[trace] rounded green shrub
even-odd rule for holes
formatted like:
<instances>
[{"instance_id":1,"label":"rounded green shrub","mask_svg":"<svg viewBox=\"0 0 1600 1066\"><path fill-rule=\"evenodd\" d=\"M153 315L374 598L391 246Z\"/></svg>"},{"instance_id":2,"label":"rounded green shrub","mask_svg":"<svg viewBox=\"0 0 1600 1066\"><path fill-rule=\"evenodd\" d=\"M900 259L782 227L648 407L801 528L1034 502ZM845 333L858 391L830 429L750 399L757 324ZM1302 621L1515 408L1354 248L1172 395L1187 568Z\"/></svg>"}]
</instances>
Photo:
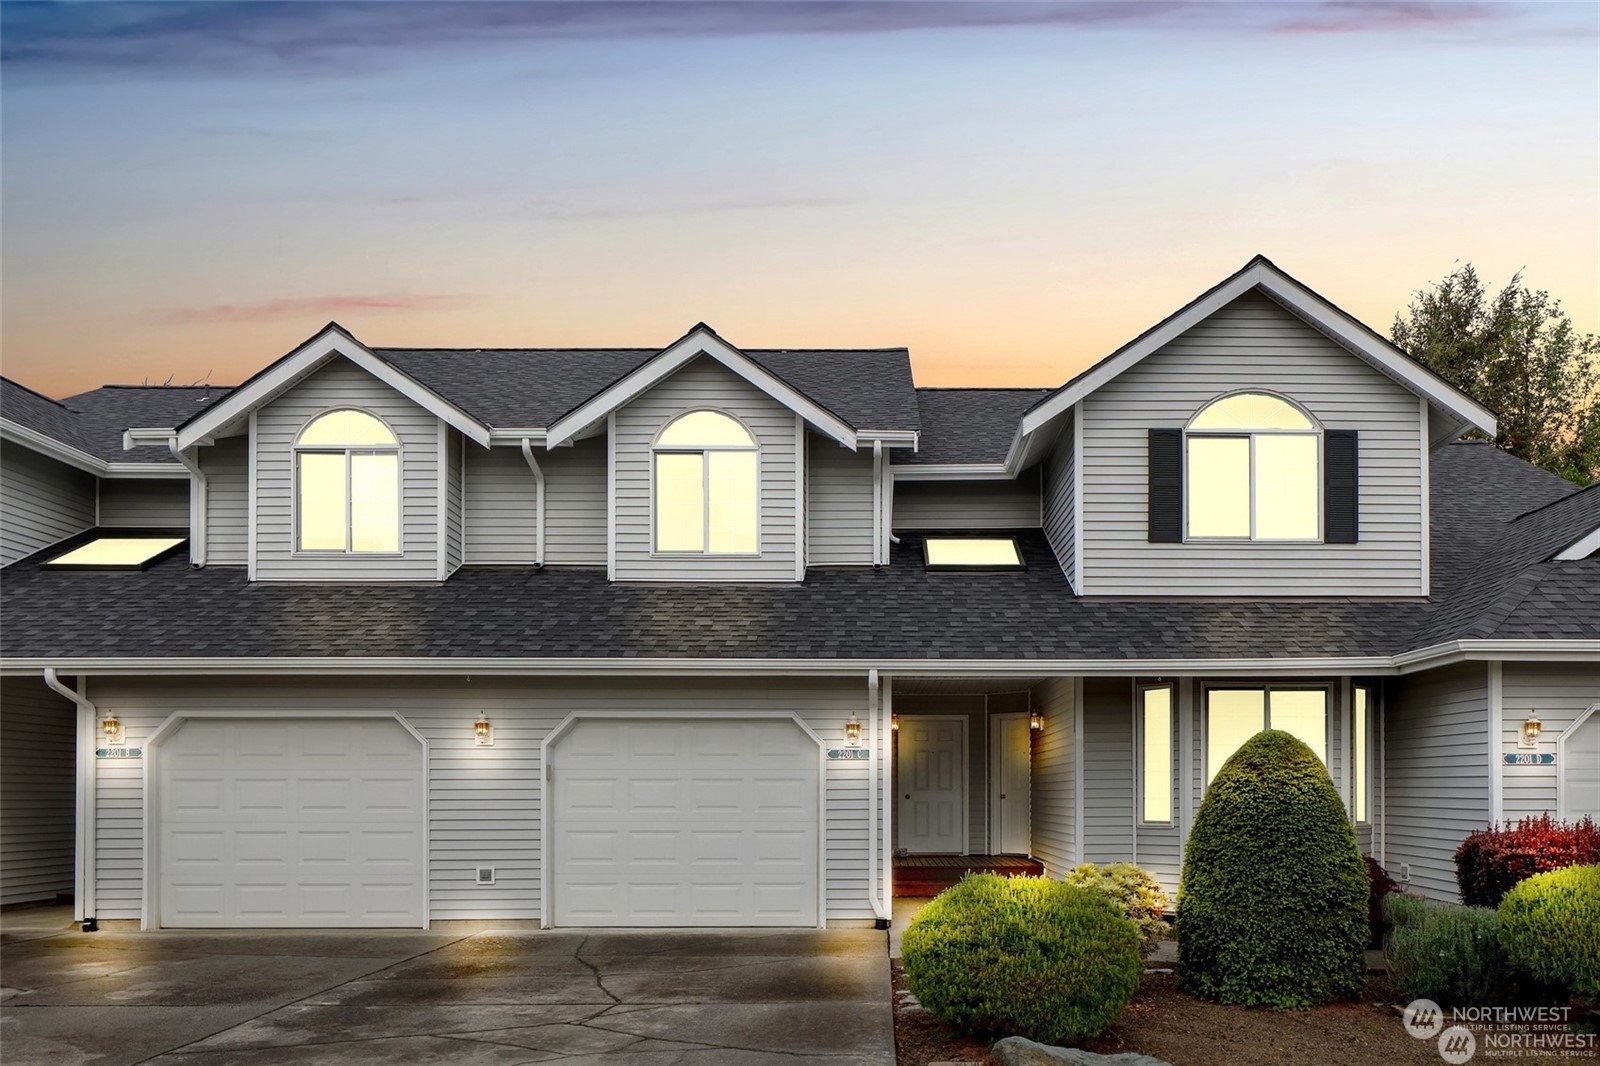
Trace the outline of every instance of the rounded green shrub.
<instances>
[{"instance_id":1,"label":"rounded green shrub","mask_svg":"<svg viewBox=\"0 0 1600 1066\"><path fill-rule=\"evenodd\" d=\"M1065 876L1066 883L1097 890L1116 902L1125 914L1139 926L1141 937L1141 954L1149 956L1167 935L1169 927L1163 916L1170 900L1158 882L1146 871L1132 863L1120 862L1100 866L1093 863L1082 863Z\"/></svg>"},{"instance_id":2,"label":"rounded green shrub","mask_svg":"<svg viewBox=\"0 0 1600 1066\"><path fill-rule=\"evenodd\" d=\"M975 1036L1020 1035L1049 1045L1090 1039L1105 1030L1128 1004L1142 976L1138 929L1104 893L1040 877L1003 877L993 874L970 875L926 904L902 936L902 958L908 984L920 1003L934 1015Z\"/></svg>"},{"instance_id":3,"label":"rounded green shrub","mask_svg":"<svg viewBox=\"0 0 1600 1066\"><path fill-rule=\"evenodd\" d=\"M1535 980L1588 998L1600 998L1600 865L1570 867L1528 877L1509 890L1498 910L1501 943L1512 966Z\"/></svg>"},{"instance_id":4,"label":"rounded green shrub","mask_svg":"<svg viewBox=\"0 0 1600 1066\"><path fill-rule=\"evenodd\" d=\"M1217 1002L1295 1009L1360 994L1364 989L1369 879L1348 814L1320 759L1301 741L1284 731L1268 730L1254 735L1222 766L1208 789L1187 842L1176 917L1180 987Z\"/></svg>"}]
</instances>

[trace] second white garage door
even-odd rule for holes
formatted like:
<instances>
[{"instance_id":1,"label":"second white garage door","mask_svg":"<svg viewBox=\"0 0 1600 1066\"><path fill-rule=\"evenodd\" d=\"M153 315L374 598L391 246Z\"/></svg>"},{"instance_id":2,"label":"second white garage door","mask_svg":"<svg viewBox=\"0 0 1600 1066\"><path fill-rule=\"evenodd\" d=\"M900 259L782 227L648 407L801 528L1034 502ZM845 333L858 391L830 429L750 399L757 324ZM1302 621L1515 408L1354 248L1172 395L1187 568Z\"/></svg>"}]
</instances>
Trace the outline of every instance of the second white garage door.
<instances>
[{"instance_id":1,"label":"second white garage door","mask_svg":"<svg viewBox=\"0 0 1600 1066\"><path fill-rule=\"evenodd\" d=\"M577 720L550 748L551 913L556 926L813 926L818 924L820 773L818 744L791 719L693 719L597 718Z\"/></svg>"}]
</instances>

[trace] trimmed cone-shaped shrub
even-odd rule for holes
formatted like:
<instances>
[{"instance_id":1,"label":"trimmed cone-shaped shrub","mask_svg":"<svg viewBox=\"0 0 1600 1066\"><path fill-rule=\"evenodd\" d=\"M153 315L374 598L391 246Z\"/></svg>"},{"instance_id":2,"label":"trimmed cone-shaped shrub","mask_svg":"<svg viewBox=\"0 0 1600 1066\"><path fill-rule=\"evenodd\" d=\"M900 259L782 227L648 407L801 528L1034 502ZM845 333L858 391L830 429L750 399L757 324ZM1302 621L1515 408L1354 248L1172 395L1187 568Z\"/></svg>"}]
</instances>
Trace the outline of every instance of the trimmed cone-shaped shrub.
<instances>
[{"instance_id":1,"label":"trimmed cone-shaped shrub","mask_svg":"<svg viewBox=\"0 0 1600 1066\"><path fill-rule=\"evenodd\" d=\"M1364 990L1369 880L1349 816L1323 764L1306 744L1285 731L1267 730L1252 737L1223 766L1209 786L1187 842L1176 917L1180 986L1197 995L1225 1003L1295 1009L1360 994Z\"/></svg>"},{"instance_id":2,"label":"trimmed cone-shaped shrub","mask_svg":"<svg viewBox=\"0 0 1600 1066\"><path fill-rule=\"evenodd\" d=\"M1600 865L1570 867L1529 877L1510 889L1498 910L1501 943L1512 966L1537 981L1591 999L1600 999Z\"/></svg>"},{"instance_id":3,"label":"trimmed cone-shaped shrub","mask_svg":"<svg viewBox=\"0 0 1600 1066\"><path fill-rule=\"evenodd\" d=\"M1129 1003L1142 975L1138 927L1102 892L1040 877L1007 878L988 873L970 875L926 904L902 937L902 959L908 984L922 1006L964 1032L981 1036L1021 1035L1048 1045L1089 1040L1106 1029Z\"/></svg>"}]
</instances>

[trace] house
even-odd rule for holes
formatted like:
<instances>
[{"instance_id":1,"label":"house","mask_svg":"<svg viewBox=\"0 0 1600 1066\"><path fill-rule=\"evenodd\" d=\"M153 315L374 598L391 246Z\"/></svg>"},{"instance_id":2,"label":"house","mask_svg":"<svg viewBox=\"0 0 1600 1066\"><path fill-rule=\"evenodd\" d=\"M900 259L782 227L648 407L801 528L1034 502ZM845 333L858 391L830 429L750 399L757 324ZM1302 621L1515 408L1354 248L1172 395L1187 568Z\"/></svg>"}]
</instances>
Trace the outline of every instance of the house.
<instances>
[{"instance_id":1,"label":"house","mask_svg":"<svg viewBox=\"0 0 1600 1066\"><path fill-rule=\"evenodd\" d=\"M1417 892L1453 898L1452 850L1471 828L1531 813L1600 814L1600 488L1580 489L1463 434L1494 432L1494 416L1267 260L1258 258L1058 389L918 389L905 350L741 350L702 324L660 350L371 348L334 324L233 389L110 386L57 402L8 381L0 401L4 570L0 572L4 903L72 893L80 918L164 927L400 926L487 919L561 926L815 926L887 919L897 872L1015 855L1055 877L1082 861L1134 860L1176 889L1185 838L1213 772L1246 737L1267 726L1293 731L1325 760L1365 848Z\"/></svg>"}]
</instances>

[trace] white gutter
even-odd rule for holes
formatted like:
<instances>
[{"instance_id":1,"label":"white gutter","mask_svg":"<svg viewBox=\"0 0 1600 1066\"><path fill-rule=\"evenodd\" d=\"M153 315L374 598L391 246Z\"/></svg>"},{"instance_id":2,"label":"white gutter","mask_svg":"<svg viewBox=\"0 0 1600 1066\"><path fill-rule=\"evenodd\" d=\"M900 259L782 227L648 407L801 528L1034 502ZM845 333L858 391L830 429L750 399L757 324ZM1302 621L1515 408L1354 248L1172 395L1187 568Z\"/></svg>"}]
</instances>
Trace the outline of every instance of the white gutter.
<instances>
[{"instance_id":1,"label":"white gutter","mask_svg":"<svg viewBox=\"0 0 1600 1066\"><path fill-rule=\"evenodd\" d=\"M536 538L535 553L535 567L543 568L545 560L545 531L546 527L545 514L546 483L544 474L534 454L530 437L524 436L520 441L521 452L535 479L536 502L535 507L535 534Z\"/></svg>"},{"instance_id":2,"label":"white gutter","mask_svg":"<svg viewBox=\"0 0 1600 1066\"><path fill-rule=\"evenodd\" d=\"M191 533L192 539L191 564L202 568L206 561L207 538L206 533L206 515L208 500L207 481L206 476L197 461L180 449L176 435L167 439L168 449L177 461L189 471L191 480Z\"/></svg>"},{"instance_id":3,"label":"white gutter","mask_svg":"<svg viewBox=\"0 0 1600 1066\"><path fill-rule=\"evenodd\" d=\"M879 798L878 794L879 764L883 754L879 749L880 675L876 669L870 669L867 675L868 703L868 740L870 756L868 760L868 856L869 872L879 863L878 832ZM869 897L875 914L880 921L891 921L892 915L875 885L879 872L869 873Z\"/></svg>"},{"instance_id":4,"label":"white gutter","mask_svg":"<svg viewBox=\"0 0 1600 1066\"><path fill-rule=\"evenodd\" d=\"M84 677L79 677L80 690L74 690L61 683L56 668L44 667L43 680L50 689L73 702L77 709L76 757L74 922L93 922L96 915L94 860L96 853L95 831L96 813L96 735L99 719L98 710L84 693L86 683Z\"/></svg>"}]
</instances>

